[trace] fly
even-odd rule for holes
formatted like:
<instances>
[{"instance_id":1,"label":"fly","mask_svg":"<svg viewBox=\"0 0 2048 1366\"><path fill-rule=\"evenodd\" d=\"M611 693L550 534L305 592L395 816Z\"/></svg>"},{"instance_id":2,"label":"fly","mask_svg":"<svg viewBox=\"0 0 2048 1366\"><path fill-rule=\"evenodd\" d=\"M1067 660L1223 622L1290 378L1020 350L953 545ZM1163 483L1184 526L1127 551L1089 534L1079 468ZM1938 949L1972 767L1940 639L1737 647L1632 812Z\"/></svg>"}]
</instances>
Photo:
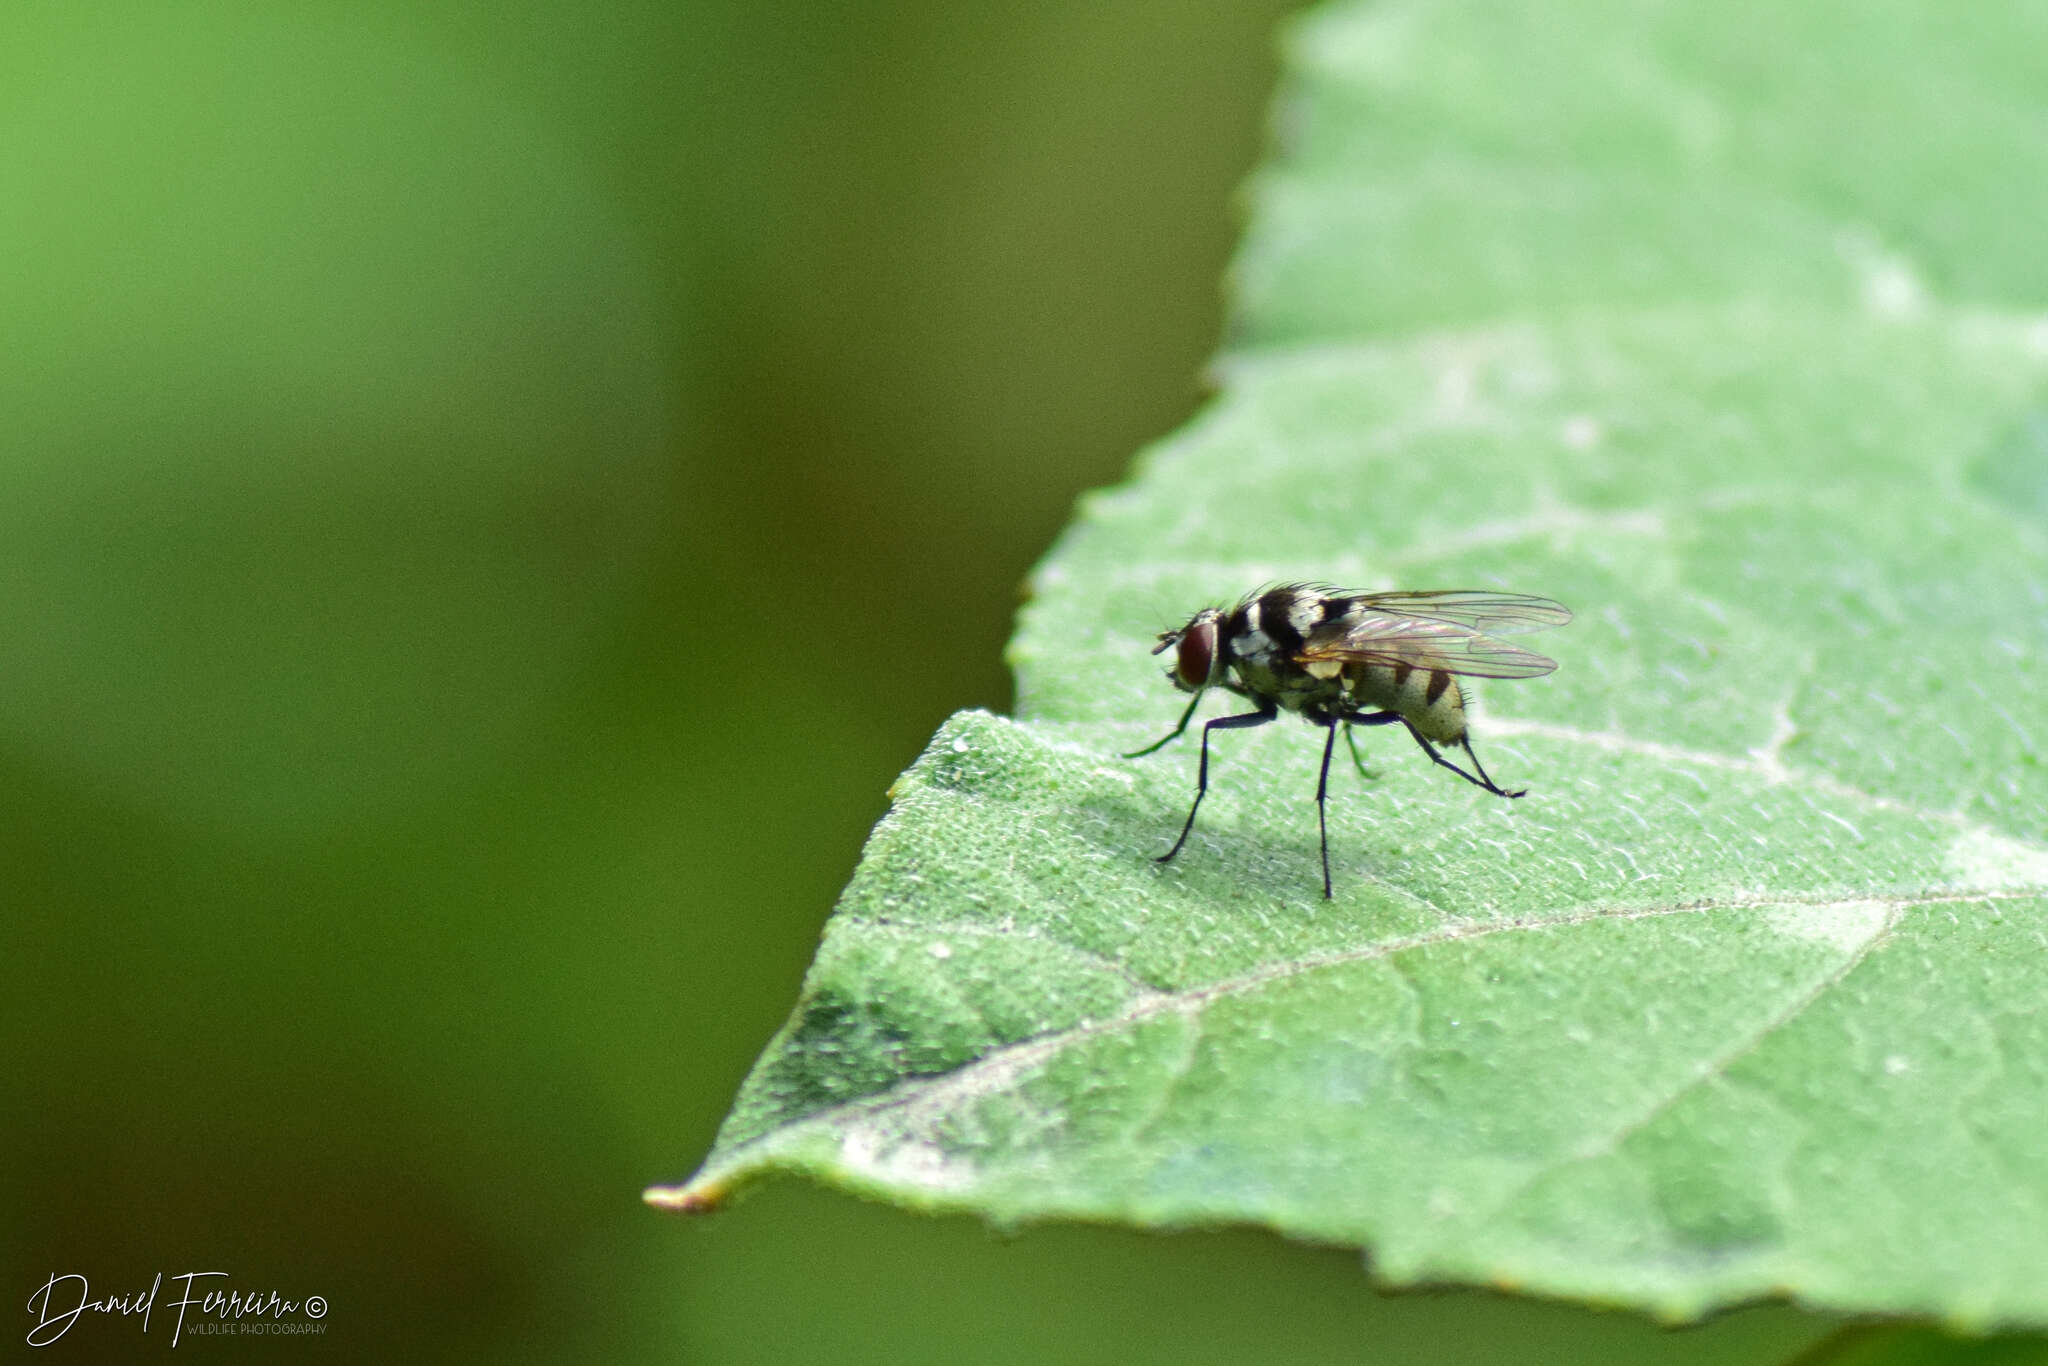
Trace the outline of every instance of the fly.
<instances>
[{"instance_id":1,"label":"fly","mask_svg":"<svg viewBox=\"0 0 2048 1366\"><path fill-rule=\"evenodd\" d=\"M1210 732L1259 726L1275 719L1284 708L1327 730L1316 794L1324 897L1331 896L1325 805L1330 761L1340 724L1359 770L1365 772L1351 728L1402 723L1432 761L1498 797L1521 798L1526 790L1504 790L1487 775L1470 744L1464 693L1456 677L1528 678L1552 672L1555 661L1498 638L1554 628L1570 622L1571 610L1548 598L1475 590L1350 593L1320 585L1292 584L1255 591L1229 609L1205 608L1179 628L1160 633L1153 654L1176 650L1169 680L1193 697L1172 733L1125 758L1148 756L1184 733L1204 692L1213 685L1249 699L1255 710L1210 720L1203 726L1197 792L1178 840L1158 861L1172 860L1186 843L1207 788ZM1475 772L1469 772L1444 756L1437 745L1463 749Z\"/></svg>"}]
</instances>

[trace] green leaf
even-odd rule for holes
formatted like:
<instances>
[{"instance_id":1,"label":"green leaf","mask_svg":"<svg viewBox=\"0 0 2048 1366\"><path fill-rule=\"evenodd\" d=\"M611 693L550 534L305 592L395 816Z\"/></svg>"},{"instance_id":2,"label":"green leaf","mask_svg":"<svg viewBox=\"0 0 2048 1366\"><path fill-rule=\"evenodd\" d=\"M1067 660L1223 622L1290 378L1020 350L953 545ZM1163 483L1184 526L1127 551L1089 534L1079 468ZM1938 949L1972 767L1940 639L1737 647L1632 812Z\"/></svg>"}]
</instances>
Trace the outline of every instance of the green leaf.
<instances>
[{"instance_id":1,"label":"green leaf","mask_svg":"<svg viewBox=\"0 0 2048 1366\"><path fill-rule=\"evenodd\" d=\"M1294 33L1287 155L1261 177L1218 400L1122 488L1093 496L1037 574L1015 643L1019 716L956 715L904 777L829 927L793 1018L751 1076L701 1173L649 1199L698 1209L767 1172L793 1172L916 1208L969 1210L1002 1224L1071 1217L1167 1228L1243 1222L1367 1250L1382 1283L1486 1283L1687 1317L1774 1293L1832 1310L1935 1315L1960 1328L2048 1325L2048 717L2039 680L2048 661L2048 326L2048 265L2012 225L2048 221L2044 77L2015 18L1924 7L1492 6L1414 3L1329 7ZM1155 633L1261 582L1295 576L1364 588L1497 587L1558 597L1580 618L1541 644L1562 666L1547 679L1487 683L1474 737L1494 777L1531 795L1502 803L1433 768L1399 732L1366 731L1375 777L1332 771L1332 902L1321 899L1313 795L1321 735L1297 723L1216 735L1210 799L1182 856L1159 865L1192 797L1196 732L1144 760L1119 758L1169 730L1182 704L1147 653Z\"/></svg>"}]
</instances>

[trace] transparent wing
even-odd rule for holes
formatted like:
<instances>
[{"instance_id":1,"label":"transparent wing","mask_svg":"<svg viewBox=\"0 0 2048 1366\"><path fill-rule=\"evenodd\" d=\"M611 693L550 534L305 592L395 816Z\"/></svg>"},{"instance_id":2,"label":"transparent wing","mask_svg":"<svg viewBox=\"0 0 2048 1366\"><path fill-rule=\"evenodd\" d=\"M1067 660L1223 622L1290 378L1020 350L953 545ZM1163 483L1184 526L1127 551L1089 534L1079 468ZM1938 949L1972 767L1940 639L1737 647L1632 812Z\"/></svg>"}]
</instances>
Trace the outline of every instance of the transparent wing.
<instances>
[{"instance_id":1,"label":"transparent wing","mask_svg":"<svg viewBox=\"0 0 2048 1366\"><path fill-rule=\"evenodd\" d=\"M1443 590L1439 591L1396 591L1355 595L1354 602L1365 608L1392 615L1430 618L1490 635L1519 635L1566 625L1574 618L1571 610L1550 598L1479 590Z\"/></svg>"},{"instance_id":2,"label":"transparent wing","mask_svg":"<svg viewBox=\"0 0 2048 1366\"><path fill-rule=\"evenodd\" d=\"M1551 600L1526 596L1458 591L1438 593L1392 593L1361 595L1351 600L1349 610L1312 630L1295 658L1301 663L1333 660L1442 671L1465 676L1500 678L1536 677L1554 671L1556 661L1484 633L1476 622L1510 633L1547 629L1570 620L1570 611Z\"/></svg>"}]
</instances>

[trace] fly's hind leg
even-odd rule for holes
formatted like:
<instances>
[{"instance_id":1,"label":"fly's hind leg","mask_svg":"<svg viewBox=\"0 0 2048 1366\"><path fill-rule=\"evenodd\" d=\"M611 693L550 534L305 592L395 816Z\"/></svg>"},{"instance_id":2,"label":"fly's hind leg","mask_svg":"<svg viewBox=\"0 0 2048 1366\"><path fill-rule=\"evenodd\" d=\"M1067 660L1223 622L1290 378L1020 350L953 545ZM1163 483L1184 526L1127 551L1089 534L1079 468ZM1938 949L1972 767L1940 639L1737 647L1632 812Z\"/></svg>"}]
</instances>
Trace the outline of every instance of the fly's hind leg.
<instances>
[{"instance_id":1,"label":"fly's hind leg","mask_svg":"<svg viewBox=\"0 0 2048 1366\"><path fill-rule=\"evenodd\" d=\"M1526 790L1506 790L1495 784L1487 774L1472 748L1468 736L1459 742L1478 773L1477 777L1445 758L1430 741L1410 723L1407 728L1420 746L1433 762L1450 770L1474 785L1502 798L1518 798L1526 795Z\"/></svg>"}]
</instances>

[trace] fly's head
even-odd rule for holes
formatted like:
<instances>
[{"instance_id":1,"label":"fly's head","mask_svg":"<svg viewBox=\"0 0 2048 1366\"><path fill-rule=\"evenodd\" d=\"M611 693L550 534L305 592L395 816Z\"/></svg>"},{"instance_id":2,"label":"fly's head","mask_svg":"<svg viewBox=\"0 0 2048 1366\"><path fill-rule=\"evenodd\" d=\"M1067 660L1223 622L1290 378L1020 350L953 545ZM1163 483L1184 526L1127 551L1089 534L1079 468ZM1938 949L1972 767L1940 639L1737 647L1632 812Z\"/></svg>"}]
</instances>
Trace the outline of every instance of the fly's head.
<instances>
[{"instance_id":1,"label":"fly's head","mask_svg":"<svg viewBox=\"0 0 2048 1366\"><path fill-rule=\"evenodd\" d=\"M1173 666L1168 672L1169 679L1182 692L1197 692L1215 681L1225 664L1220 627L1222 609L1210 608L1199 612L1182 627L1161 633L1152 653L1157 655L1171 648L1175 650Z\"/></svg>"}]
</instances>

